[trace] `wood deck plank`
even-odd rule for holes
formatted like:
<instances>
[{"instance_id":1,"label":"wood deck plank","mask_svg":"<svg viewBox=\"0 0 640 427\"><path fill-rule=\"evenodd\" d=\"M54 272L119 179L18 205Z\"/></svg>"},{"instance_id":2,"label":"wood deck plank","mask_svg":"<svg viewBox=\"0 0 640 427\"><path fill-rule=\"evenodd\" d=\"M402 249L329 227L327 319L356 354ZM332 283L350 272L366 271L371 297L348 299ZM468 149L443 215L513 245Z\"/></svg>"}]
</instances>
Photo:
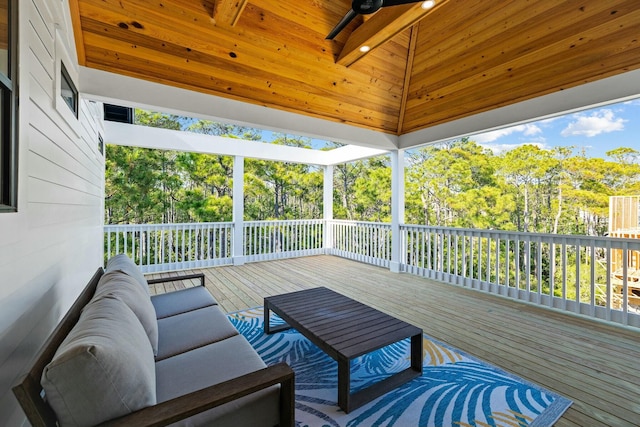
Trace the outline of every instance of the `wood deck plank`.
<instances>
[{"instance_id":1,"label":"wood deck plank","mask_svg":"<svg viewBox=\"0 0 640 427\"><path fill-rule=\"evenodd\" d=\"M386 269L331 256L313 256L300 258L204 269L206 285L226 313L263 305L263 297L321 286L327 287L423 329L428 335L571 399L574 403L557 423L559 427L594 426L640 426L640 369L637 364L640 353L640 330L611 324L496 296L407 274L392 273Z\"/></svg>"}]
</instances>

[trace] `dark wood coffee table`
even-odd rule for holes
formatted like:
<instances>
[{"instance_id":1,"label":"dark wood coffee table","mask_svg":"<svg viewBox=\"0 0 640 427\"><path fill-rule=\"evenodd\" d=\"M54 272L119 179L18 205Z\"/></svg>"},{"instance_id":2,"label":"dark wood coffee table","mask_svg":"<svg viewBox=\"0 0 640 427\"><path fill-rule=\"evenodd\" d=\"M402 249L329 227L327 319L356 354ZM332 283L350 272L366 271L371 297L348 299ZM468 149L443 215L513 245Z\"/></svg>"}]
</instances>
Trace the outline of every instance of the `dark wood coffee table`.
<instances>
[{"instance_id":1,"label":"dark wood coffee table","mask_svg":"<svg viewBox=\"0 0 640 427\"><path fill-rule=\"evenodd\" d=\"M301 291L264 298L264 327L267 334L293 327L321 349L338 363L338 405L347 413L401 385L422 374L423 352L423 338L421 329L324 287ZM364 389L351 394L350 383L350 361L357 357L402 340L411 336L411 363L410 367ZM270 310L280 316L287 324L271 327L269 321Z\"/></svg>"}]
</instances>

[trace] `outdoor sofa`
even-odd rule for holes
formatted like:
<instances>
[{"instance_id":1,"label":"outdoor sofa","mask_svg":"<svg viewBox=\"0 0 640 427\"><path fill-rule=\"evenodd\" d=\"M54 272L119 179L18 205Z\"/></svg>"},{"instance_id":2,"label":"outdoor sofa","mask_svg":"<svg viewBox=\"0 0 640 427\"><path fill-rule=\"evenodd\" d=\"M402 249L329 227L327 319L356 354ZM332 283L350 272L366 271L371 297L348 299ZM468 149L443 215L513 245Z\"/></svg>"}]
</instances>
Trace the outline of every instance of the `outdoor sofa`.
<instances>
[{"instance_id":1,"label":"outdoor sofa","mask_svg":"<svg viewBox=\"0 0 640 427\"><path fill-rule=\"evenodd\" d=\"M290 367L283 363L267 367L249 343L232 325L204 285L204 275L188 275L147 281L138 268L126 255L117 255L109 260L105 269L98 268L91 280L39 352L33 365L24 378L13 390L32 426L46 426L125 425L165 425L180 421L175 425L256 426L292 426L294 422L294 374ZM202 285L150 297L148 284L198 278Z\"/></svg>"}]
</instances>

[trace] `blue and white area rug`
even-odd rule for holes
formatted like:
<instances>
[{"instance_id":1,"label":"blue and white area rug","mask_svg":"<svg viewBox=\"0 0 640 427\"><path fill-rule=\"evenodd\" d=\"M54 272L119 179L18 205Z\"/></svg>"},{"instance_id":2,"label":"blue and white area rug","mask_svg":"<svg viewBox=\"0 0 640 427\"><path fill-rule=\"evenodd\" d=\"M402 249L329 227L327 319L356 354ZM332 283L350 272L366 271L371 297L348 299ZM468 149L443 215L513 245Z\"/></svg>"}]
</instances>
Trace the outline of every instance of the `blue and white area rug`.
<instances>
[{"instance_id":1,"label":"blue and white area rug","mask_svg":"<svg viewBox=\"0 0 640 427\"><path fill-rule=\"evenodd\" d=\"M263 308L255 309L229 314L230 321L248 340L268 365L283 361L287 362L295 371L296 427L359 427L392 426L400 427L431 426L441 427L450 426L505 426L516 427L553 425L572 403L568 400L468 355L445 344L424 336L424 374L347 415L337 405L337 363L294 329L267 335L263 332ZM352 392L410 366L409 339L353 360L351 367ZM282 324L282 320L272 314L272 325Z\"/></svg>"}]
</instances>

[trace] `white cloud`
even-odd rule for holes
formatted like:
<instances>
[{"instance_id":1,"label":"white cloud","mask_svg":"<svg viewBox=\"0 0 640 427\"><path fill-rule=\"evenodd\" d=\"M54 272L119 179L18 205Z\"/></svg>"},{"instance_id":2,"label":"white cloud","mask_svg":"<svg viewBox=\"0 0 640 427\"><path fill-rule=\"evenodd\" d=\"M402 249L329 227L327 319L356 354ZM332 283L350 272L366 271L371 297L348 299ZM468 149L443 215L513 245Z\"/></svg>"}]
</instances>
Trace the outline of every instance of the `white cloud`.
<instances>
[{"instance_id":1,"label":"white cloud","mask_svg":"<svg viewBox=\"0 0 640 427\"><path fill-rule=\"evenodd\" d=\"M530 137L542 133L542 129L534 124L526 124L510 127L488 132L481 134L475 135L471 138L481 145L495 141L503 137L511 135L515 133L521 133L524 135Z\"/></svg>"},{"instance_id":2,"label":"white cloud","mask_svg":"<svg viewBox=\"0 0 640 427\"><path fill-rule=\"evenodd\" d=\"M568 124L566 128L560 134L565 137L572 136L580 136L593 137L602 133L606 133L623 130L626 120L615 116L615 113L610 109L603 109L593 112L589 115L579 114L574 115L574 121Z\"/></svg>"}]
</instances>

